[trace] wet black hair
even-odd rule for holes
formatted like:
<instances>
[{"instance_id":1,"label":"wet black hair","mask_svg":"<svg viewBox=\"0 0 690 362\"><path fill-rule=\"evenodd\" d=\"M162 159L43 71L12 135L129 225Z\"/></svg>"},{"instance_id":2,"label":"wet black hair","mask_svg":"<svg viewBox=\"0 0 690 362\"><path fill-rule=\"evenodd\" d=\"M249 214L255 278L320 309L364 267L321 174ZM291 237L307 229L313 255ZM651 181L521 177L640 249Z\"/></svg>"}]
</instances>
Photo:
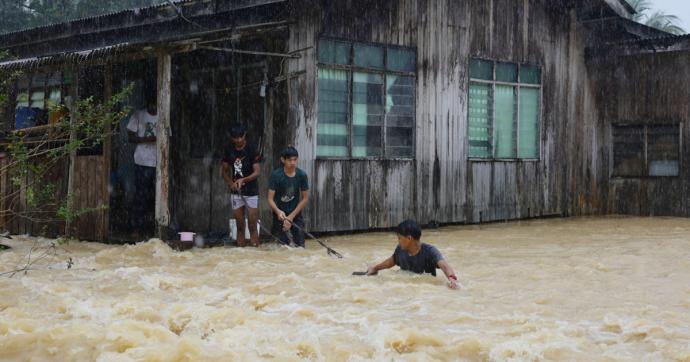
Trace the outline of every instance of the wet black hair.
<instances>
[{"instance_id":1,"label":"wet black hair","mask_svg":"<svg viewBox=\"0 0 690 362\"><path fill-rule=\"evenodd\" d=\"M298 151L294 147L290 146L287 146L281 153L281 158L286 159L288 159L294 157L299 157Z\"/></svg>"},{"instance_id":2,"label":"wet black hair","mask_svg":"<svg viewBox=\"0 0 690 362\"><path fill-rule=\"evenodd\" d=\"M245 126L241 124L237 124L232 126L230 132L230 136L233 138L237 138L242 137L246 135L247 131Z\"/></svg>"},{"instance_id":3,"label":"wet black hair","mask_svg":"<svg viewBox=\"0 0 690 362\"><path fill-rule=\"evenodd\" d=\"M420 240L422 233L421 227L415 220L409 219L400 223L396 229L396 233L401 236L411 237L417 240Z\"/></svg>"}]
</instances>

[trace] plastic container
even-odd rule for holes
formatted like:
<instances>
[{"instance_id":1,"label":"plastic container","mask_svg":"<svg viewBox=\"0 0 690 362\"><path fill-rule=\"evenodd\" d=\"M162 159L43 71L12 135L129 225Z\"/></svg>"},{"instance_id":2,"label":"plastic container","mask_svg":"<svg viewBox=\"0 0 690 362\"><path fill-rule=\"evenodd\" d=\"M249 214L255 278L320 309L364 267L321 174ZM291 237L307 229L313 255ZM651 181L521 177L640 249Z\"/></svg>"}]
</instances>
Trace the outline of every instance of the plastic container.
<instances>
[{"instance_id":1,"label":"plastic container","mask_svg":"<svg viewBox=\"0 0 690 362\"><path fill-rule=\"evenodd\" d=\"M232 217L230 220L229 218L230 238L233 240L237 240L237 229L236 220ZM250 237L249 224L247 219L245 219L245 239L249 241ZM260 219L257 223L257 233L260 233Z\"/></svg>"},{"instance_id":2,"label":"plastic container","mask_svg":"<svg viewBox=\"0 0 690 362\"><path fill-rule=\"evenodd\" d=\"M185 241L190 242L194 241L194 237L196 234L192 232L179 232L180 238L181 241Z\"/></svg>"}]
</instances>

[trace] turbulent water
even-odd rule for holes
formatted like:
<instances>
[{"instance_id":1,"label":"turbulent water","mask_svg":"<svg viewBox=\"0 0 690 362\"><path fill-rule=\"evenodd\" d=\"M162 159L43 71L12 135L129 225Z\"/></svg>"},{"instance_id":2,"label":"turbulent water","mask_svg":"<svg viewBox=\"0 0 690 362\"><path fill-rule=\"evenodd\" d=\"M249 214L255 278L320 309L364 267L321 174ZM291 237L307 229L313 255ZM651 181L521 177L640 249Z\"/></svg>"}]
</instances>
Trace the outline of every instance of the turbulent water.
<instances>
[{"instance_id":1,"label":"turbulent water","mask_svg":"<svg viewBox=\"0 0 690 362\"><path fill-rule=\"evenodd\" d=\"M374 233L330 238L329 243L346 258L332 259L315 242L308 242L306 251L267 245L260 249L216 248L176 252L158 240L127 246L75 242L45 250L51 241L22 238L1 241L13 247L0 253L0 273L26 266L28 252L33 245L32 261L46 253L27 273L0 275L0 360L39 361L187 361L324 360L343 361L382 360L387 361L474 360L690 361L690 219L640 218L583 218L455 227L424 231L423 240L437 246L457 272L463 287L459 292L445 288L444 277L416 276L392 268L374 277L352 277L351 273L389 256L398 242L392 233Z\"/></svg>"}]
</instances>

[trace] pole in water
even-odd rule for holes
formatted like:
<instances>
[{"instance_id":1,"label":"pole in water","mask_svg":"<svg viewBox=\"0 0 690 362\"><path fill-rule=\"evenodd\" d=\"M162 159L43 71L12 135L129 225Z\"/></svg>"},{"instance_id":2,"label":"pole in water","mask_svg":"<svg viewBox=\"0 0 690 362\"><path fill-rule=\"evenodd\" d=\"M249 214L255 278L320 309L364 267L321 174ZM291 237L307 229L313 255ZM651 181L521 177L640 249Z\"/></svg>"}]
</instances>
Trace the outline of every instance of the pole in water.
<instances>
[{"instance_id":1,"label":"pole in water","mask_svg":"<svg viewBox=\"0 0 690 362\"><path fill-rule=\"evenodd\" d=\"M290 220L286 219L292 226L303 232L308 236L316 241L328 251L326 252L330 255L336 256L338 258L343 258L343 256L339 253L325 244L325 243L318 239L309 232L305 230L301 227Z\"/></svg>"},{"instance_id":2,"label":"pole in water","mask_svg":"<svg viewBox=\"0 0 690 362\"><path fill-rule=\"evenodd\" d=\"M290 220L286 219L292 226L303 232L308 236L316 241L327 250L328 255L332 255L338 258L343 258L343 256L339 253L325 244L325 243L313 236L312 234L295 224ZM242 195L241 190L238 190L238 193L242 199L245 204L247 204L243 194ZM268 232L275 240L281 243L280 239L275 236L270 232ZM267 232L261 223L262 222L258 222L261 228L266 232Z\"/></svg>"}]
</instances>

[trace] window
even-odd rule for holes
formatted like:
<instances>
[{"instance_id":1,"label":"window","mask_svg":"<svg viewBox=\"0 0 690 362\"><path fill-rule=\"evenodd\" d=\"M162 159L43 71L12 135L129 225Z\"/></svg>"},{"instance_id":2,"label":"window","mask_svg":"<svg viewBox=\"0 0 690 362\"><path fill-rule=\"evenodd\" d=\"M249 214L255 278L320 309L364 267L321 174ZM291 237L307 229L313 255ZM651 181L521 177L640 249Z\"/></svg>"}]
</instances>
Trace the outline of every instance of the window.
<instances>
[{"instance_id":1,"label":"window","mask_svg":"<svg viewBox=\"0 0 690 362\"><path fill-rule=\"evenodd\" d=\"M539 125L541 82L541 72L538 66L475 59L471 59L468 105L468 125L469 157L479 159L539 159Z\"/></svg>"},{"instance_id":2,"label":"window","mask_svg":"<svg viewBox=\"0 0 690 362\"><path fill-rule=\"evenodd\" d=\"M613 177L654 177L679 176L680 134L680 126L676 125L614 125L612 129L613 147Z\"/></svg>"},{"instance_id":3,"label":"window","mask_svg":"<svg viewBox=\"0 0 690 362\"><path fill-rule=\"evenodd\" d=\"M416 52L412 49L325 39L319 42L318 99L317 156L321 157L390 158L410 158L414 156L414 140L416 83L415 79L416 63Z\"/></svg>"},{"instance_id":4,"label":"window","mask_svg":"<svg viewBox=\"0 0 690 362\"><path fill-rule=\"evenodd\" d=\"M20 129L45 124L53 118L49 113L58 105L62 103L64 96L63 86L72 83L69 74L57 72L49 74L37 74L21 77L17 82L17 90L15 120L15 128Z\"/></svg>"}]
</instances>

